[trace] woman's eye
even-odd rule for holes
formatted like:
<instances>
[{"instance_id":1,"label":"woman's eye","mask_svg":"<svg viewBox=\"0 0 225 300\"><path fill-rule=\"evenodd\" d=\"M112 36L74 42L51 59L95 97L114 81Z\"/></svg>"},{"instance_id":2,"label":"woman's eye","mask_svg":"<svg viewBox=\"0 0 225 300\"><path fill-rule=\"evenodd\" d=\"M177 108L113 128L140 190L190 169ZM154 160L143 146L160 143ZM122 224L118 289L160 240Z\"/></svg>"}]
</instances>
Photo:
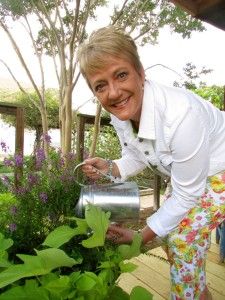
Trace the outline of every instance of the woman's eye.
<instances>
[{"instance_id":1,"label":"woman's eye","mask_svg":"<svg viewBox=\"0 0 225 300\"><path fill-rule=\"evenodd\" d=\"M122 72L118 74L118 76L121 80L122 79L126 78L127 74L127 72Z\"/></svg>"},{"instance_id":2,"label":"woman's eye","mask_svg":"<svg viewBox=\"0 0 225 300\"><path fill-rule=\"evenodd\" d=\"M104 88L104 85L102 84L97 85L94 89L95 91L96 92L102 92Z\"/></svg>"}]
</instances>

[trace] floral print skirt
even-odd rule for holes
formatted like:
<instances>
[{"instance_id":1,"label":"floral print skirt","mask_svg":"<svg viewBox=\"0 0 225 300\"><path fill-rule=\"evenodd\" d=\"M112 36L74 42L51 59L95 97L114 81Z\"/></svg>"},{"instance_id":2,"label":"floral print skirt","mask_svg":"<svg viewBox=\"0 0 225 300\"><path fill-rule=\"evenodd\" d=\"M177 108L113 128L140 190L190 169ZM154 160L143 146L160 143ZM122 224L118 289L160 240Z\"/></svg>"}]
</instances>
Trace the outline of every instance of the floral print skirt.
<instances>
[{"instance_id":1,"label":"floral print skirt","mask_svg":"<svg viewBox=\"0 0 225 300\"><path fill-rule=\"evenodd\" d=\"M210 237L211 231L219 225L225 218L225 172L214 175L208 178L205 193L200 198L197 206L196 206L189 211L187 215L180 223L177 228L168 235L166 239L165 250L167 253L171 266L170 270L171 276L171 299L182 300L194 300L201 299L200 296L206 286L206 276L205 272L206 254L210 246Z\"/></svg>"}]
</instances>

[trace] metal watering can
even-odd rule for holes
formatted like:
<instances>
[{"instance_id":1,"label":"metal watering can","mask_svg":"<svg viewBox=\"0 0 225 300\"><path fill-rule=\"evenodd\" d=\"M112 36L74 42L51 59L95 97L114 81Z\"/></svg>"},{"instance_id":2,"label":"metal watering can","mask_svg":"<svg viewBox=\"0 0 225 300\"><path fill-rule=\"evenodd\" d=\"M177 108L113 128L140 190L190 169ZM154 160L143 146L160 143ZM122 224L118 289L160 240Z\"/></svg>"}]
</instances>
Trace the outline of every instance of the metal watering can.
<instances>
[{"instance_id":1,"label":"metal watering can","mask_svg":"<svg viewBox=\"0 0 225 300\"><path fill-rule=\"evenodd\" d=\"M118 179L117 182L112 182L107 184L91 185L85 185L77 182L81 187L80 197L75 208L75 214L79 217L83 217L86 205L89 203L96 205L106 212L109 211L111 212L111 221L115 222L134 221L138 221L139 217L140 205L140 199L138 185L134 182L118 182ZM76 171L78 167L82 166L85 163L80 163L75 167L74 172ZM112 178L105 174L97 170L101 174L111 180Z\"/></svg>"}]
</instances>

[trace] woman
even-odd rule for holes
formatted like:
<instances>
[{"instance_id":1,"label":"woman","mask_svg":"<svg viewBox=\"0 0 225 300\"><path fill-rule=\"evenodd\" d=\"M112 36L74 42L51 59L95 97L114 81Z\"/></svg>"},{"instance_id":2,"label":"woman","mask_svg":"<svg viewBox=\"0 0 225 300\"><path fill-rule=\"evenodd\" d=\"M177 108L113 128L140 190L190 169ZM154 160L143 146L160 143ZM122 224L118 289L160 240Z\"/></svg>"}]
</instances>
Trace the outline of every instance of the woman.
<instances>
[{"instance_id":1,"label":"woman","mask_svg":"<svg viewBox=\"0 0 225 300\"><path fill-rule=\"evenodd\" d=\"M171 266L171 299L211 299L205 281L205 270L206 252L209 247L211 230L225 219L225 160L225 114L206 101L189 91L177 88L165 87L145 78L145 73L134 42L130 37L113 26L100 29L92 34L87 42L81 45L78 54L80 69L90 88L103 106L111 115L111 122L118 134L122 148L122 155L120 159L112 161L96 158L87 159L83 169L86 175L93 179L100 178L95 168L119 178L123 181L139 172L145 168L149 167L171 177L172 190L166 201L161 205L160 209L146 220L146 226L141 231L144 244L158 236L166 240L169 259ZM117 236L117 243L131 243L134 234L133 230L111 225L108 230L108 238L114 240Z\"/></svg>"}]
</instances>

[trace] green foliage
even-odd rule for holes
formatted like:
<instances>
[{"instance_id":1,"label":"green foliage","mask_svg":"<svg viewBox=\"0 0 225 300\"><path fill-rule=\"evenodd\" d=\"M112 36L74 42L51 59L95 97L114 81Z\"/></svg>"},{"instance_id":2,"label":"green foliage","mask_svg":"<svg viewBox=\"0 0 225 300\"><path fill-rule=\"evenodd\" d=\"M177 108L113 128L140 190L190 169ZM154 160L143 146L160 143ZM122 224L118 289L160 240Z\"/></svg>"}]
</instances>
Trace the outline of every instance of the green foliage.
<instances>
[{"instance_id":1,"label":"green foliage","mask_svg":"<svg viewBox=\"0 0 225 300\"><path fill-rule=\"evenodd\" d=\"M6 230L9 220L11 216L12 211L16 204L16 200L13 194L9 192L1 192L0 195L0 213L1 211L0 220L0 230L2 230L4 228ZM7 188L3 185L5 188L6 191L7 189Z\"/></svg>"},{"instance_id":2,"label":"green foliage","mask_svg":"<svg viewBox=\"0 0 225 300\"><path fill-rule=\"evenodd\" d=\"M32 155L25 160L21 155L16 155L5 160L4 163L11 168L12 175L14 173L14 169L23 166L23 175L19 179L19 184L15 186L14 176L3 176L2 181L7 189L13 196L14 202L6 200L7 194L1 196L5 199L2 205L3 214L0 221L1 228L0 230L10 237L14 238L14 245L12 248L12 255L17 251L28 251L38 246L43 240L49 232L49 231L62 224L68 223L65 217L74 216L74 210L80 194L80 187L77 183L73 171L76 164L75 156L72 153L67 156L67 161L68 165L65 165L65 159L60 152L53 150L50 151L50 157L47 163L44 153L44 149L40 148Z\"/></svg>"},{"instance_id":3,"label":"green foliage","mask_svg":"<svg viewBox=\"0 0 225 300\"><path fill-rule=\"evenodd\" d=\"M214 86L210 86L200 87L196 89L194 89L194 92L203 98L209 101L214 105L221 110L224 110L224 87L220 86L212 85Z\"/></svg>"},{"instance_id":4,"label":"green foliage","mask_svg":"<svg viewBox=\"0 0 225 300\"><path fill-rule=\"evenodd\" d=\"M200 21L192 17L181 9L168 1L163 1L159 2L155 0L147 1L137 1L133 0L128 2L121 13L121 7L114 7L114 13L112 17L112 21L129 32L139 32L135 38L140 40L141 45L148 43L156 43L159 33L160 29L167 25L170 26L171 30L174 32L181 34L183 38L190 38L191 32L194 31L203 31L204 27Z\"/></svg>"},{"instance_id":5,"label":"green foliage","mask_svg":"<svg viewBox=\"0 0 225 300\"><path fill-rule=\"evenodd\" d=\"M199 69L193 64L189 62L190 63L186 63L185 67L183 69L183 73L182 80L174 82L174 86L179 87L184 87L187 89L194 90L198 88L199 87L205 87L206 85L207 84L203 81L202 80L202 76L210 73L214 70L210 69L208 69L204 66L200 69Z\"/></svg>"},{"instance_id":6,"label":"green foliage","mask_svg":"<svg viewBox=\"0 0 225 300\"><path fill-rule=\"evenodd\" d=\"M122 300L130 299L134 300L145 299L152 299L152 295L146 290L140 287L135 287L131 292L130 296L117 286L117 280L120 274L124 272L131 272L135 266L123 259L131 258L130 253L127 255L121 255L121 246L117 247L105 242L102 244L101 236L106 236L107 226L101 226L96 230L93 226L89 228L88 224L92 224L92 218L97 219L99 216L105 225L109 220L109 215L92 205L88 205L86 209L91 213L85 215L85 219L75 219L77 227L62 226L51 232L42 245L46 249L35 250L36 255L18 255L20 262L10 264L6 257L4 261L5 265L0 271L0 300L25 299L23 300L34 299L59 300L63 299L104 300ZM82 226L82 238L88 237L90 241L88 246L92 252L95 248L101 253L93 271L86 270L82 271L80 266L84 260L75 259L62 249L58 249L65 247L65 243L70 245L69 249L73 248L73 238L81 233L76 228L86 222L85 232L83 231L84 227ZM0 258L12 244L12 240L6 239L0 233ZM132 249L139 249L139 252L132 253L135 255L140 252L140 241L136 238L129 247ZM84 259L85 254L80 248L80 254ZM90 236L96 235L97 237L93 240ZM62 237L65 234L67 238ZM57 243L60 239L60 244Z\"/></svg>"},{"instance_id":7,"label":"green foliage","mask_svg":"<svg viewBox=\"0 0 225 300\"><path fill-rule=\"evenodd\" d=\"M99 157L105 158L116 159L120 157L121 147L119 142L118 137L113 127L111 126L103 126L99 135L98 138L95 155ZM91 144L92 142L93 130L93 126L88 128L90 129L85 133L85 149L90 149Z\"/></svg>"},{"instance_id":8,"label":"green foliage","mask_svg":"<svg viewBox=\"0 0 225 300\"><path fill-rule=\"evenodd\" d=\"M39 102L38 96L36 92L28 92L28 95L21 92L17 92L10 95L3 94L0 99L1 102L9 102L13 104L21 105L24 109L24 120L25 128L32 130L38 130L42 127L41 114L37 106ZM49 128L59 128L59 104L57 91L51 89L47 89L45 96L48 116L48 122ZM2 115L2 119L7 123L15 127L16 120L14 116L6 115Z\"/></svg>"}]
</instances>

